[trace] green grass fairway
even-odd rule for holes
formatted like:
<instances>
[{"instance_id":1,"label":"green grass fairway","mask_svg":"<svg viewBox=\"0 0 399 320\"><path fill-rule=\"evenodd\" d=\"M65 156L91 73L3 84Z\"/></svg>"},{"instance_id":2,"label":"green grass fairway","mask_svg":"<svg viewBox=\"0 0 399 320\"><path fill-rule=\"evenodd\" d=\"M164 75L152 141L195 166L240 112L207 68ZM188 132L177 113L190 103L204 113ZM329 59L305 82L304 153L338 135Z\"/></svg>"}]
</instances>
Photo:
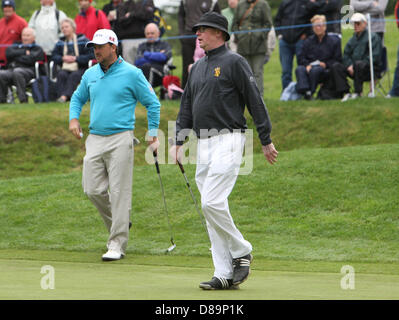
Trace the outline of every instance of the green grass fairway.
<instances>
[{"instance_id":1,"label":"green grass fairway","mask_svg":"<svg viewBox=\"0 0 399 320\"><path fill-rule=\"evenodd\" d=\"M341 289L341 279L343 275L339 272L344 263L313 263L312 268L322 271L294 271L307 269L302 262L291 262L288 269L284 262L269 261L262 259L255 261L250 278L242 285L240 290L220 291L204 291L198 288L199 282L207 280L213 272L209 264L210 258L202 257L190 258L189 267L181 265L185 259L177 256L159 257L128 255L124 260L116 262L101 262L98 254L33 251L29 253L9 250L0 252L4 258L0 259L0 299L62 299L151 300L224 300L297 299L316 300L333 299L399 299L399 279L390 265L361 265L353 264L355 271L355 289ZM54 289L42 289L41 284L42 277L41 268L47 265L54 267Z\"/></svg>"}]
</instances>

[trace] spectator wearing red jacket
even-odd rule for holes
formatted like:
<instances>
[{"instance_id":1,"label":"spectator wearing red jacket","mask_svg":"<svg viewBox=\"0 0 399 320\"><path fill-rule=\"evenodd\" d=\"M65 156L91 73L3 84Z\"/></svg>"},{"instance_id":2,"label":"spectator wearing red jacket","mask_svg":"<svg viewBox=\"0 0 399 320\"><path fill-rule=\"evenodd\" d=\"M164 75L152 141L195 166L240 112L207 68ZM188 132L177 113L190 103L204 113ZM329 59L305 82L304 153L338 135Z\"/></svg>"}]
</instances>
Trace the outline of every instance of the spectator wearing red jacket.
<instances>
[{"instance_id":1,"label":"spectator wearing red jacket","mask_svg":"<svg viewBox=\"0 0 399 320\"><path fill-rule=\"evenodd\" d=\"M79 0L80 12L75 18L76 28L77 26L76 33L79 34L84 34L88 39L92 39L95 32L99 29L111 29L110 24L104 12L91 6L92 0Z\"/></svg>"},{"instance_id":2,"label":"spectator wearing red jacket","mask_svg":"<svg viewBox=\"0 0 399 320\"><path fill-rule=\"evenodd\" d=\"M21 37L22 31L28 25L26 21L21 17L16 14L15 9L15 4L14 0L2 0L3 18L0 19L0 45L10 45L17 41L21 41ZM7 47L5 46L0 46L0 62L5 64L7 61L5 52Z\"/></svg>"}]
</instances>

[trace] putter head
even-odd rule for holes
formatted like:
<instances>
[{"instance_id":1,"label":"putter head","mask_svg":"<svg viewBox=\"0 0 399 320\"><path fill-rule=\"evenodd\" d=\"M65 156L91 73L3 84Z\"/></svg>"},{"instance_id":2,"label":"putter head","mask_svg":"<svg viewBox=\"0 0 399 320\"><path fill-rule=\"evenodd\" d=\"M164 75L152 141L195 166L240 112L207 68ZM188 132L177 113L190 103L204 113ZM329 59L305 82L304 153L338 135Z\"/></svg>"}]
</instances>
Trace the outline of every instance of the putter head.
<instances>
[{"instance_id":1,"label":"putter head","mask_svg":"<svg viewBox=\"0 0 399 320\"><path fill-rule=\"evenodd\" d=\"M177 245L173 243L166 251L166 253L168 253L174 250L176 246Z\"/></svg>"},{"instance_id":2,"label":"putter head","mask_svg":"<svg viewBox=\"0 0 399 320\"><path fill-rule=\"evenodd\" d=\"M134 137L133 138L133 144L134 146L140 144L140 140L138 138Z\"/></svg>"}]
</instances>

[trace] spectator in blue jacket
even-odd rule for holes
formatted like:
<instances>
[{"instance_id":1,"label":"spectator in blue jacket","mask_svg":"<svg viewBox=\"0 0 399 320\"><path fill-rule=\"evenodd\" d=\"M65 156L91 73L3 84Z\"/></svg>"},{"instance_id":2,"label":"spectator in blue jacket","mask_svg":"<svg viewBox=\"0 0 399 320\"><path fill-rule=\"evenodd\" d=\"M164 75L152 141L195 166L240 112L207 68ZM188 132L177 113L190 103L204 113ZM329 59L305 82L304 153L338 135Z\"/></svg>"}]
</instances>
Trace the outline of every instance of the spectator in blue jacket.
<instances>
[{"instance_id":1,"label":"spectator in blue jacket","mask_svg":"<svg viewBox=\"0 0 399 320\"><path fill-rule=\"evenodd\" d=\"M323 83L328 77L329 70L332 65L337 62L342 62L341 46L341 42L339 37L335 35L330 35L326 33L327 27L326 22L326 17L323 15L315 15L311 20L314 34L305 40L302 50L298 58L298 62L299 64L296 70L296 76L297 80L296 89L297 92L305 95L305 99L312 99L319 83Z\"/></svg>"},{"instance_id":2,"label":"spectator in blue jacket","mask_svg":"<svg viewBox=\"0 0 399 320\"><path fill-rule=\"evenodd\" d=\"M88 62L92 59L94 59L94 54L92 49L85 46L85 44L89 41L84 34L76 34L76 24L72 19L66 18L61 23L61 30L64 35L57 43L53 49L52 60L61 69L57 74L57 92L58 102L65 102L69 100L79 83L83 74L88 66Z\"/></svg>"},{"instance_id":3,"label":"spectator in blue jacket","mask_svg":"<svg viewBox=\"0 0 399 320\"><path fill-rule=\"evenodd\" d=\"M158 27L155 23L150 23L146 25L145 32L146 41L139 45L135 65L142 70L146 78L151 84L154 87L158 86L162 84L163 72L165 65L172 56L172 51L170 45L166 42L160 40L160 31Z\"/></svg>"}]
</instances>

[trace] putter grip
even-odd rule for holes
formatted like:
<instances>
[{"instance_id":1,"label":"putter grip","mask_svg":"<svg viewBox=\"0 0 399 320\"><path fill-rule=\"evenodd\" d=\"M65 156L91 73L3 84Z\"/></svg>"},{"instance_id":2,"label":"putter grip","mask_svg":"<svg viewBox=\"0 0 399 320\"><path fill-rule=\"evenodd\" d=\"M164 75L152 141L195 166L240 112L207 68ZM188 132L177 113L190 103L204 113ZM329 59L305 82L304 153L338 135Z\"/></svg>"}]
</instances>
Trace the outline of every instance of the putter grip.
<instances>
[{"instance_id":1,"label":"putter grip","mask_svg":"<svg viewBox=\"0 0 399 320\"><path fill-rule=\"evenodd\" d=\"M155 151L153 151L153 154L155 162L156 169L158 174L160 173L159 165L158 163L157 156L157 152Z\"/></svg>"}]
</instances>

